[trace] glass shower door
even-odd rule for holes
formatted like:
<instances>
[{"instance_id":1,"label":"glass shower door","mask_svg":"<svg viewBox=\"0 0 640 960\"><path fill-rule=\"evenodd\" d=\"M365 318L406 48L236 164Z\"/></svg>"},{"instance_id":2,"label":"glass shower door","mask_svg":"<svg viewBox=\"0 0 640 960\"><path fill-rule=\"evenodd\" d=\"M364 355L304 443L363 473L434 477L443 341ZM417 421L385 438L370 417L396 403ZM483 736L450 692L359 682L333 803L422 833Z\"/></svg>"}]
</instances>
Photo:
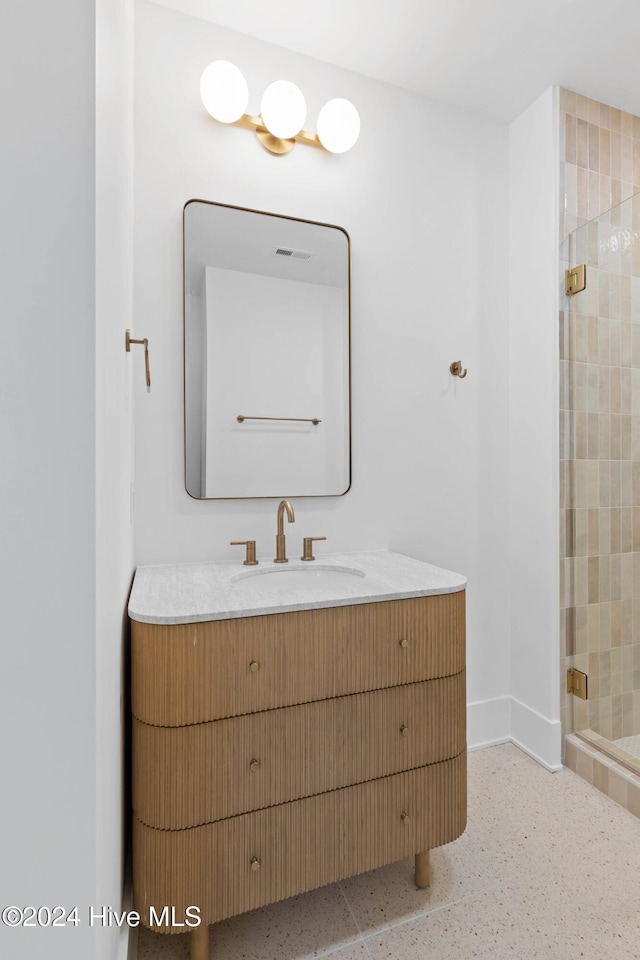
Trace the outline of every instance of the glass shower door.
<instances>
[{"instance_id":1,"label":"glass shower door","mask_svg":"<svg viewBox=\"0 0 640 960\"><path fill-rule=\"evenodd\" d=\"M567 666L571 666L588 676L588 699L569 695L567 727L640 772L640 193L576 230L570 237L566 256L570 266L586 263L586 289L567 298L561 329L561 496L562 612Z\"/></svg>"}]
</instances>

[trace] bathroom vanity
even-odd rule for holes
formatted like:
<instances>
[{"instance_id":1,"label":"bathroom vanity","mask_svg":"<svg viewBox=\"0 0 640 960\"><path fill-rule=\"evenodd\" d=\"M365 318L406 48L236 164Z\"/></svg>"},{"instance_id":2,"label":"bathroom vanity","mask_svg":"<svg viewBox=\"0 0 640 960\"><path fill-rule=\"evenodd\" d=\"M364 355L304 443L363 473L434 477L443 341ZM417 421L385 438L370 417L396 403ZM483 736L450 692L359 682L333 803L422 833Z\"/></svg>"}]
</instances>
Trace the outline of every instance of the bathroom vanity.
<instances>
[{"instance_id":1,"label":"bathroom vanity","mask_svg":"<svg viewBox=\"0 0 640 960\"><path fill-rule=\"evenodd\" d=\"M192 932L192 958L208 957L208 925L228 917L415 854L417 885L429 884L429 849L458 838L466 824L465 582L460 576L387 551L372 551L288 564L284 571L265 560L251 571L241 563L202 563L138 568L131 596L132 641L134 905L145 923L164 933L186 932L189 907L198 906L203 924ZM158 917L165 905L176 908L160 925L149 924L151 907Z\"/></svg>"}]
</instances>

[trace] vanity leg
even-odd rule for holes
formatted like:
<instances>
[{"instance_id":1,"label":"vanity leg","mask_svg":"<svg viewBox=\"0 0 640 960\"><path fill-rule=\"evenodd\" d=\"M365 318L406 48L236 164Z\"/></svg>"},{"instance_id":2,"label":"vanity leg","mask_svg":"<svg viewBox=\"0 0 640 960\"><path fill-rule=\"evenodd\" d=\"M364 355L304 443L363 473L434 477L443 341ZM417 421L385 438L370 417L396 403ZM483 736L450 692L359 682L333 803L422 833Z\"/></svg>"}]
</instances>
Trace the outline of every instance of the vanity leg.
<instances>
[{"instance_id":1,"label":"vanity leg","mask_svg":"<svg viewBox=\"0 0 640 960\"><path fill-rule=\"evenodd\" d=\"M209 926L203 923L198 927L190 932L190 960L209 960Z\"/></svg>"},{"instance_id":2,"label":"vanity leg","mask_svg":"<svg viewBox=\"0 0 640 960\"><path fill-rule=\"evenodd\" d=\"M426 888L430 886L430 850L415 855L415 882L417 887L422 888Z\"/></svg>"}]
</instances>

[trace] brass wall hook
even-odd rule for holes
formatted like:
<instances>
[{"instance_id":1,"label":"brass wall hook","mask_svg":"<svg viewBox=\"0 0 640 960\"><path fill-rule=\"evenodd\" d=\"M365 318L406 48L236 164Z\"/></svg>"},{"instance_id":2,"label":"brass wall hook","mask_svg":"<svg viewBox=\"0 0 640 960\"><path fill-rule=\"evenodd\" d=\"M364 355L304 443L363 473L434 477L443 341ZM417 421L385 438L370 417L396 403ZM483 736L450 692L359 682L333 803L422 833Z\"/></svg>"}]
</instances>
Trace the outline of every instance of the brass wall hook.
<instances>
[{"instance_id":1,"label":"brass wall hook","mask_svg":"<svg viewBox=\"0 0 640 960\"><path fill-rule=\"evenodd\" d=\"M148 338L140 339L135 339L131 337L129 328L125 330L125 344L126 352L130 352L131 344L137 344L144 345L145 357L145 367L146 385L149 392L150 390L151 383L150 376L149 351L148 346Z\"/></svg>"},{"instance_id":2,"label":"brass wall hook","mask_svg":"<svg viewBox=\"0 0 640 960\"><path fill-rule=\"evenodd\" d=\"M467 377L467 369L462 369L461 361L456 361L450 364L450 371L452 375L457 376L461 379Z\"/></svg>"}]
</instances>

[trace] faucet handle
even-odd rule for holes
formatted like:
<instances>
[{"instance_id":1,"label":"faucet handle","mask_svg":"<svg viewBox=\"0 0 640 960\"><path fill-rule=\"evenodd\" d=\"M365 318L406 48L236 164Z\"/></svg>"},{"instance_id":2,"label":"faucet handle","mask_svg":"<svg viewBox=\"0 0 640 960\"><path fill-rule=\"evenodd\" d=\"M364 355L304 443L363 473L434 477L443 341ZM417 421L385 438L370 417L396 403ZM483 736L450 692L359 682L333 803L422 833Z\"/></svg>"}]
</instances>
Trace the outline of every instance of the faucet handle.
<instances>
[{"instance_id":1,"label":"faucet handle","mask_svg":"<svg viewBox=\"0 0 640 960\"><path fill-rule=\"evenodd\" d=\"M307 537L303 538L303 554L300 560L307 561L313 561L315 558L312 553L312 543L315 541L325 541L327 536L321 536L319 537Z\"/></svg>"},{"instance_id":2,"label":"faucet handle","mask_svg":"<svg viewBox=\"0 0 640 960\"><path fill-rule=\"evenodd\" d=\"M246 545L246 559L243 561L244 565L257 565L259 561L256 558L256 540L248 540L246 541L231 541L229 545Z\"/></svg>"}]
</instances>

